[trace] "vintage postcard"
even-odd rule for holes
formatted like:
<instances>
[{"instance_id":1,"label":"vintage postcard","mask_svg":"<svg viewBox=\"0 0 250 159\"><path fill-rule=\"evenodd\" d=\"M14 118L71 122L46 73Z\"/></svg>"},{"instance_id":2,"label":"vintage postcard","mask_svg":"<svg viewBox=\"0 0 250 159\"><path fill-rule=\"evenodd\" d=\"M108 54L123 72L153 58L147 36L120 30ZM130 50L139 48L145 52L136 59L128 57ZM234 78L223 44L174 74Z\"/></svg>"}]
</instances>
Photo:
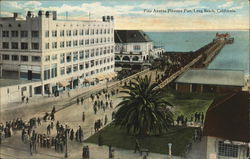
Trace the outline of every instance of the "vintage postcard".
<instances>
[{"instance_id":1,"label":"vintage postcard","mask_svg":"<svg viewBox=\"0 0 250 159\"><path fill-rule=\"evenodd\" d=\"M250 132L249 115L250 109L249 28L249 0L108 0L37 0L33 1L25 0L0 0L0 159L56 159L60 158L81 159L250 159Z\"/></svg>"}]
</instances>

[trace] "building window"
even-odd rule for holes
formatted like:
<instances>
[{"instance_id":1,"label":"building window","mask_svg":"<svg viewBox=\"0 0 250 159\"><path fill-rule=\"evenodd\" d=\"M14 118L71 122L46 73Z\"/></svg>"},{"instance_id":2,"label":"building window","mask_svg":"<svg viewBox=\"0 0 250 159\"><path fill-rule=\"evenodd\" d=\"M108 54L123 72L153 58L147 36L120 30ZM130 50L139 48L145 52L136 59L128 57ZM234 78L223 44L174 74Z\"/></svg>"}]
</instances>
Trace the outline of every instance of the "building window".
<instances>
[{"instance_id":1,"label":"building window","mask_svg":"<svg viewBox=\"0 0 250 159\"><path fill-rule=\"evenodd\" d=\"M80 46L84 45L84 40L79 40L79 44Z\"/></svg>"},{"instance_id":2,"label":"building window","mask_svg":"<svg viewBox=\"0 0 250 159\"><path fill-rule=\"evenodd\" d=\"M86 61L85 66L86 69L89 68L89 63L87 62Z\"/></svg>"},{"instance_id":3,"label":"building window","mask_svg":"<svg viewBox=\"0 0 250 159\"><path fill-rule=\"evenodd\" d=\"M73 42L73 46L78 46L78 40L74 40Z\"/></svg>"},{"instance_id":4,"label":"building window","mask_svg":"<svg viewBox=\"0 0 250 159\"><path fill-rule=\"evenodd\" d=\"M2 37L9 37L9 31L2 31Z\"/></svg>"},{"instance_id":5,"label":"building window","mask_svg":"<svg viewBox=\"0 0 250 159\"><path fill-rule=\"evenodd\" d=\"M94 35L94 29L91 29L91 35Z\"/></svg>"},{"instance_id":6,"label":"building window","mask_svg":"<svg viewBox=\"0 0 250 159\"><path fill-rule=\"evenodd\" d=\"M38 50L39 48L39 43L32 43L32 49L34 50Z\"/></svg>"},{"instance_id":7,"label":"building window","mask_svg":"<svg viewBox=\"0 0 250 159\"><path fill-rule=\"evenodd\" d=\"M45 49L49 49L49 45L50 47L49 43L46 43L45 45Z\"/></svg>"},{"instance_id":8,"label":"building window","mask_svg":"<svg viewBox=\"0 0 250 159\"><path fill-rule=\"evenodd\" d=\"M219 148L218 152L219 150L219 156L232 157L238 157L238 145L228 144L223 143L225 142L219 141L219 145L218 150Z\"/></svg>"},{"instance_id":9,"label":"building window","mask_svg":"<svg viewBox=\"0 0 250 159\"><path fill-rule=\"evenodd\" d=\"M96 51L95 56L99 56L99 49L97 47Z\"/></svg>"},{"instance_id":10,"label":"building window","mask_svg":"<svg viewBox=\"0 0 250 159\"><path fill-rule=\"evenodd\" d=\"M95 50L93 49L91 49L91 57L94 57L95 55Z\"/></svg>"},{"instance_id":11,"label":"building window","mask_svg":"<svg viewBox=\"0 0 250 159\"><path fill-rule=\"evenodd\" d=\"M3 42L2 44L2 48L5 49L9 49L9 43L7 42Z\"/></svg>"},{"instance_id":12,"label":"building window","mask_svg":"<svg viewBox=\"0 0 250 159\"><path fill-rule=\"evenodd\" d=\"M77 64L73 66L73 70L74 72L78 71L78 65Z\"/></svg>"},{"instance_id":13,"label":"building window","mask_svg":"<svg viewBox=\"0 0 250 159\"><path fill-rule=\"evenodd\" d=\"M60 36L63 37L64 37L64 30L61 30L60 32Z\"/></svg>"},{"instance_id":14,"label":"building window","mask_svg":"<svg viewBox=\"0 0 250 159\"><path fill-rule=\"evenodd\" d=\"M12 55L11 57L12 61L18 61L19 60L18 55Z\"/></svg>"},{"instance_id":15,"label":"building window","mask_svg":"<svg viewBox=\"0 0 250 159\"><path fill-rule=\"evenodd\" d=\"M28 43L21 43L21 49L28 49Z\"/></svg>"},{"instance_id":16,"label":"building window","mask_svg":"<svg viewBox=\"0 0 250 159\"><path fill-rule=\"evenodd\" d=\"M32 32L32 37L39 37L39 31L32 31L31 34Z\"/></svg>"},{"instance_id":17,"label":"building window","mask_svg":"<svg viewBox=\"0 0 250 159\"><path fill-rule=\"evenodd\" d=\"M27 62L28 60L28 56L21 56L21 61Z\"/></svg>"},{"instance_id":18,"label":"building window","mask_svg":"<svg viewBox=\"0 0 250 159\"><path fill-rule=\"evenodd\" d=\"M46 56L45 57L45 62L50 61L50 56L48 55Z\"/></svg>"},{"instance_id":19,"label":"building window","mask_svg":"<svg viewBox=\"0 0 250 159\"><path fill-rule=\"evenodd\" d=\"M2 57L3 60L9 60L9 55L3 54Z\"/></svg>"},{"instance_id":20,"label":"building window","mask_svg":"<svg viewBox=\"0 0 250 159\"><path fill-rule=\"evenodd\" d=\"M80 30L79 33L79 35L84 35L84 30Z\"/></svg>"},{"instance_id":21,"label":"building window","mask_svg":"<svg viewBox=\"0 0 250 159\"><path fill-rule=\"evenodd\" d=\"M91 67L95 66L94 65L94 60L91 60Z\"/></svg>"},{"instance_id":22,"label":"building window","mask_svg":"<svg viewBox=\"0 0 250 159\"><path fill-rule=\"evenodd\" d=\"M32 62L40 62L41 61L41 57L39 56L32 56Z\"/></svg>"},{"instance_id":23,"label":"building window","mask_svg":"<svg viewBox=\"0 0 250 159\"><path fill-rule=\"evenodd\" d=\"M44 80L50 79L50 69L46 68L48 69L44 70Z\"/></svg>"},{"instance_id":24,"label":"building window","mask_svg":"<svg viewBox=\"0 0 250 159\"><path fill-rule=\"evenodd\" d=\"M86 39L85 41L85 45L89 45L89 39Z\"/></svg>"},{"instance_id":25,"label":"building window","mask_svg":"<svg viewBox=\"0 0 250 159\"><path fill-rule=\"evenodd\" d=\"M89 30L88 28L85 32L86 35L89 35Z\"/></svg>"},{"instance_id":26,"label":"building window","mask_svg":"<svg viewBox=\"0 0 250 159\"><path fill-rule=\"evenodd\" d=\"M67 36L71 36L71 30L67 30L66 32Z\"/></svg>"},{"instance_id":27,"label":"building window","mask_svg":"<svg viewBox=\"0 0 250 159\"><path fill-rule=\"evenodd\" d=\"M63 75L65 74L65 67L61 67L60 70L60 74Z\"/></svg>"},{"instance_id":28,"label":"building window","mask_svg":"<svg viewBox=\"0 0 250 159\"><path fill-rule=\"evenodd\" d=\"M101 35L103 30L101 29L100 29L100 33Z\"/></svg>"},{"instance_id":29,"label":"building window","mask_svg":"<svg viewBox=\"0 0 250 159\"><path fill-rule=\"evenodd\" d=\"M57 77L57 64L52 64L51 67L51 78Z\"/></svg>"},{"instance_id":30,"label":"building window","mask_svg":"<svg viewBox=\"0 0 250 159\"><path fill-rule=\"evenodd\" d=\"M64 48L64 41L62 42L60 42L60 48Z\"/></svg>"},{"instance_id":31,"label":"building window","mask_svg":"<svg viewBox=\"0 0 250 159\"><path fill-rule=\"evenodd\" d=\"M134 51L138 51L141 50L140 45L134 45L133 49L134 47Z\"/></svg>"},{"instance_id":32,"label":"building window","mask_svg":"<svg viewBox=\"0 0 250 159\"><path fill-rule=\"evenodd\" d=\"M77 36L78 34L78 30L74 30L73 32L73 36Z\"/></svg>"},{"instance_id":33,"label":"building window","mask_svg":"<svg viewBox=\"0 0 250 159\"><path fill-rule=\"evenodd\" d=\"M18 31L11 31L11 36L14 37L18 37Z\"/></svg>"},{"instance_id":34,"label":"building window","mask_svg":"<svg viewBox=\"0 0 250 159\"><path fill-rule=\"evenodd\" d=\"M52 60L57 60L57 55L52 55Z\"/></svg>"},{"instance_id":35,"label":"building window","mask_svg":"<svg viewBox=\"0 0 250 159\"><path fill-rule=\"evenodd\" d=\"M58 31L54 30L52 32L52 37L57 37L57 32Z\"/></svg>"},{"instance_id":36,"label":"building window","mask_svg":"<svg viewBox=\"0 0 250 159\"><path fill-rule=\"evenodd\" d=\"M66 57L67 61L67 62L71 62L71 53L67 53Z\"/></svg>"},{"instance_id":37,"label":"building window","mask_svg":"<svg viewBox=\"0 0 250 159\"><path fill-rule=\"evenodd\" d=\"M100 33L98 31L100 30L96 29L96 34Z\"/></svg>"},{"instance_id":38,"label":"building window","mask_svg":"<svg viewBox=\"0 0 250 159\"><path fill-rule=\"evenodd\" d=\"M66 71L68 75L69 74L73 71L72 70L71 66L67 66L67 67Z\"/></svg>"},{"instance_id":39,"label":"building window","mask_svg":"<svg viewBox=\"0 0 250 159\"><path fill-rule=\"evenodd\" d=\"M73 60L75 63L78 59L78 52L74 52L73 55Z\"/></svg>"},{"instance_id":40,"label":"building window","mask_svg":"<svg viewBox=\"0 0 250 159\"><path fill-rule=\"evenodd\" d=\"M79 54L79 59L82 60L84 59L84 51L80 51Z\"/></svg>"},{"instance_id":41,"label":"building window","mask_svg":"<svg viewBox=\"0 0 250 159\"><path fill-rule=\"evenodd\" d=\"M66 47L71 47L71 41L67 41L66 43Z\"/></svg>"},{"instance_id":42,"label":"building window","mask_svg":"<svg viewBox=\"0 0 250 159\"><path fill-rule=\"evenodd\" d=\"M60 55L60 62L61 64L65 62L65 54L64 53Z\"/></svg>"},{"instance_id":43,"label":"building window","mask_svg":"<svg viewBox=\"0 0 250 159\"><path fill-rule=\"evenodd\" d=\"M49 37L49 31L45 31L45 37Z\"/></svg>"},{"instance_id":44,"label":"building window","mask_svg":"<svg viewBox=\"0 0 250 159\"><path fill-rule=\"evenodd\" d=\"M11 49L18 49L18 43L16 42L12 42L11 45Z\"/></svg>"},{"instance_id":45,"label":"building window","mask_svg":"<svg viewBox=\"0 0 250 159\"><path fill-rule=\"evenodd\" d=\"M85 53L85 57L86 59L89 58L89 50L86 50Z\"/></svg>"},{"instance_id":46,"label":"building window","mask_svg":"<svg viewBox=\"0 0 250 159\"><path fill-rule=\"evenodd\" d=\"M53 42L52 45L53 50L54 49L57 48L57 42Z\"/></svg>"},{"instance_id":47,"label":"building window","mask_svg":"<svg viewBox=\"0 0 250 159\"><path fill-rule=\"evenodd\" d=\"M104 54L103 53L103 48L100 48L100 55Z\"/></svg>"},{"instance_id":48,"label":"building window","mask_svg":"<svg viewBox=\"0 0 250 159\"><path fill-rule=\"evenodd\" d=\"M23 38L24 37L28 37L28 31L21 31L21 37Z\"/></svg>"},{"instance_id":49,"label":"building window","mask_svg":"<svg viewBox=\"0 0 250 159\"><path fill-rule=\"evenodd\" d=\"M91 39L91 44L94 44L94 39Z\"/></svg>"},{"instance_id":50,"label":"building window","mask_svg":"<svg viewBox=\"0 0 250 159\"><path fill-rule=\"evenodd\" d=\"M84 69L84 65L82 64L79 65L79 70L83 70Z\"/></svg>"},{"instance_id":51,"label":"building window","mask_svg":"<svg viewBox=\"0 0 250 159\"><path fill-rule=\"evenodd\" d=\"M103 53L106 54L106 47L104 47Z\"/></svg>"}]
</instances>

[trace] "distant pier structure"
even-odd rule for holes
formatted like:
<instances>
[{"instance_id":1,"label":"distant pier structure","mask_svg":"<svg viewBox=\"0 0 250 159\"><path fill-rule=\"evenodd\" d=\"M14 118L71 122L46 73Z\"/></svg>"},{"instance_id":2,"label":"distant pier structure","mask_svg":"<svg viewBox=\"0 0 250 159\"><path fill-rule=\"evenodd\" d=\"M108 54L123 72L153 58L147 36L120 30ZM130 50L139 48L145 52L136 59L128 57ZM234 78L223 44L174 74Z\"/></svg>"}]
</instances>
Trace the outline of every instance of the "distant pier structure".
<instances>
[{"instance_id":1,"label":"distant pier structure","mask_svg":"<svg viewBox=\"0 0 250 159\"><path fill-rule=\"evenodd\" d=\"M234 38L232 37L231 36L229 33L223 33L225 34L221 33L221 34L217 32L216 35L216 36L213 40L214 42L219 40L224 41L226 41L226 44L232 44L234 42Z\"/></svg>"}]
</instances>

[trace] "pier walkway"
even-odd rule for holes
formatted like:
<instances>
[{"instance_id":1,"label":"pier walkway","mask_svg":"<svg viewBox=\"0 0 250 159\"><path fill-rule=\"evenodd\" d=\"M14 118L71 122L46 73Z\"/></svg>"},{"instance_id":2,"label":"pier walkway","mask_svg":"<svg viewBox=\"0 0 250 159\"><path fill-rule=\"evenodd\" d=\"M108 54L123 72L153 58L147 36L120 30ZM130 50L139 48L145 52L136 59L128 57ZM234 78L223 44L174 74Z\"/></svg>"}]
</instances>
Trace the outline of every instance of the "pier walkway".
<instances>
[{"instance_id":1,"label":"pier walkway","mask_svg":"<svg viewBox=\"0 0 250 159\"><path fill-rule=\"evenodd\" d=\"M185 66L180 69L180 70L173 74L162 82L156 87L154 88L156 89L165 87L167 85L175 79L181 74L188 70L193 66L200 60L206 59L202 63L204 67L206 67L220 51L224 46L226 44L226 40L216 40L213 45L206 50L198 56Z\"/></svg>"}]
</instances>

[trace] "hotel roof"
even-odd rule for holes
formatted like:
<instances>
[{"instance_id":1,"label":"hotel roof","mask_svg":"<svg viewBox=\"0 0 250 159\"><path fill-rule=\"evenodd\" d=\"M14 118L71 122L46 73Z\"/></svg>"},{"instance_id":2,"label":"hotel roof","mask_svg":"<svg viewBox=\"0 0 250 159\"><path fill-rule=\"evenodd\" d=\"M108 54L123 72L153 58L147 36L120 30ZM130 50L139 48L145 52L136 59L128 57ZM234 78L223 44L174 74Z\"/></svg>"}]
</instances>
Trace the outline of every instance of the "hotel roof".
<instances>
[{"instance_id":1,"label":"hotel roof","mask_svg":"<svg viewBox=\"0 0 250 159\"><path fill-rule=\"evenodd\" d=\"M244 75L243 71L222 70L210 70L202 69L198 70L194 69L195 70L189 70L177 78L176 83L182 83L197 84L216 85L235 86L244 86Z\"/></svg>"},{"instance_id":2,"label":"hotel roof","mask_svg":"<svg viewBox=\"0 0 250 159\"><path fill-rule=\"evenodd\" d=\"M146 42L151 42L152 40L148 37L146 33L141 30L116 30L114 31L115 43L129 43Z\"/></svg>"},{"instance_id":3,"label":"hotel roof","mask_svg":"<svg viewBox=\"0 0 250 159\"><path fill-rule=\"evenodd\" d=\"M250 142L250 134L249 125L250 127L249 118L249 109L250 111L249 103L250 98L249 100L250 95L249 92L245 91L246 92L239 92L225 96L225 97L215 100L214 101L210 106L206 114L205 122L203 131L203 135L205 136L209 136L222 138L226 140L246 142Z\"/></svg>"}]
</instances>

